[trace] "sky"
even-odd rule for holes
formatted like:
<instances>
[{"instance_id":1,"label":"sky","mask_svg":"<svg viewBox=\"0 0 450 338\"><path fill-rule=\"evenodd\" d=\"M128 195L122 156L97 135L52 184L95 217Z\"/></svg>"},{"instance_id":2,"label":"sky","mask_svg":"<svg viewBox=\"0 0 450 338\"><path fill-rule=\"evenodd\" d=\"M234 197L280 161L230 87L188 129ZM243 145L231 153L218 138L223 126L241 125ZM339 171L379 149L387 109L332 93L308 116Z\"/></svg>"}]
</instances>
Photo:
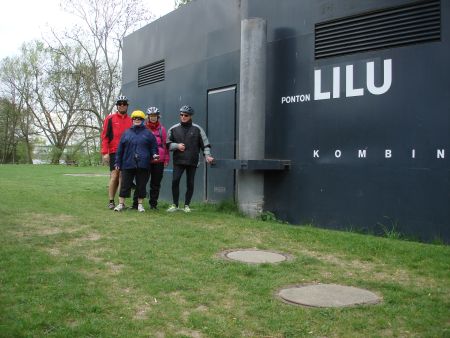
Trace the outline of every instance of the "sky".
<instances>
[{"instance_id":1,"label":"sky","mask_svg":"<svg viewBox=\"0 0 450 338\"><path fill-rule=\"evenodd\" d=\"M7 0L2 2L1 10L2 12L2 18L0 21L0 35L2 42L0 49L0 60L8 56L13 56L17 54L22 43L36 39L42 39L42 35L50 31L49 26L57 30L62 30L72 22L75 23L73 17L62 10L59 5L62 0ZM142 0L147 4L149 9L156 17L160 17L174 9L174 0Z\"/></svg>"}]
</instances>

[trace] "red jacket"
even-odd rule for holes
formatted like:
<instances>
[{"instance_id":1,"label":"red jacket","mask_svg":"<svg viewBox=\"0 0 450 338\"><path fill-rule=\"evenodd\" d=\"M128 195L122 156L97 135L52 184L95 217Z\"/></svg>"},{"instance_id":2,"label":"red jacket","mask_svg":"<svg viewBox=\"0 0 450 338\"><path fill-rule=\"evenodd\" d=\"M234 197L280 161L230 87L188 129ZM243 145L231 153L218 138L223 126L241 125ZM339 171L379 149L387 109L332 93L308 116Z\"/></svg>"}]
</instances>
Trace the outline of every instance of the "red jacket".
<instances>
[{"instance_id":1,"label":"red jacket","mask_svg":"<svg viewBox=\"0 0 450 338\"><path fill-rule=\"evenodd\" d=\"M102 155L116 153L122 134L126 130L132 126L132 121L130 117L126 114L121 114L117 112L107 116L104 121L101 135L102 147L101 151ZM112 140L109 135L108 128L109 120L111 120L112 134Z\"/></svg>"},{"instance_id":2,"label":"red jacket","mask_svg":"<svg viewBox=\"0 0 450 338\"><path fill-rule=\"evenodd\" d=\"M169 162L170 158L169 152L166 145L166 141L167 137L166 130L162 124L158 121L154 123L147 121L146 126L153 134L155 137L157 141L159 154L159 160L152 160L151 163L164 163L166 166Z\"/></svg>"}]
</instances>

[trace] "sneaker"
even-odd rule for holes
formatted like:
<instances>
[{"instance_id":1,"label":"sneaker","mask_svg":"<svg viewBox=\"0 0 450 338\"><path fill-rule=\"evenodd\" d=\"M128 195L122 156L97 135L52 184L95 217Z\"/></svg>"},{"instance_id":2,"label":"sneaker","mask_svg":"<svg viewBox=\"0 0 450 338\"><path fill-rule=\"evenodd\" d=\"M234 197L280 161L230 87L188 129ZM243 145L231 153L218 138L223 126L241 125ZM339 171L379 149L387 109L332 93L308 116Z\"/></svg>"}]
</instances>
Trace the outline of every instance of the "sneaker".
<instances>
[{"instance_id":1,"label":"sneaker","mask_svg":"<svg viewBox=\"0 0 450 338\"><path fill-rule=\"evenodd\" d=\"M172 204L167 210L167 212L174 212L178 210L178 207L174 204Z\"/></svg>"},{"instance_id":2,"label":"sneaker","mask_svg":"<svg viewBox=\"0 0 450 338\"><path fill-rule=\"evenodd\" d=\"M137 212L145 212L145 210L142 204L138 204L137 210L139 211Z\"/></svg>"},{"instance_id":3,"label":"sneaker","mask_svg":"<svg viewBox=\"0 0 450 338\"><path fill-rule=\"evenodd\" d=\"M184 210L185 213L190 213L191 211L191 210L189 206L190 205L185 205Z\"/></svg>"},{"instance_id":4,"label":"sneaker","mask_svg":"<svg viewBox=\"0 0 450 338\"><path fill-rule=\"evenodd\" d=\"M108 205L108 207L111 211L112 210L115 208L115 203L114 202L110 202Z\"/></svg>"},{"instance_id":5,"label":"sneaker","mask_svg":"<svg viewBox=\"0 0 450 338\"><path fill-rule=\"evenodd\" d=\"M114 209L114 211L118 211L119 212L125 209L125 205L121 203L117 205Z\"/></svg>"}]
</instances>

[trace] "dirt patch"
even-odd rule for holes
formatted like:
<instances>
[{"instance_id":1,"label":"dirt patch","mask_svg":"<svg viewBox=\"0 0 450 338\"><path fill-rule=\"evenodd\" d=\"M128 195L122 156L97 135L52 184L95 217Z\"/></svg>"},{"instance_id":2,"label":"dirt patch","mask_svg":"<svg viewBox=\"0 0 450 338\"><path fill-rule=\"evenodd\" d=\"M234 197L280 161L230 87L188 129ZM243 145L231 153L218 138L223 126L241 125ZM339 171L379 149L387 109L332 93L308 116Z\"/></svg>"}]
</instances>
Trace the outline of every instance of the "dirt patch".
<instances>
[{"instance_id":1,"label":"dirt patch","mask_svg":"<svg viewBox=\"0 0 450 338\"><path fill-rule=\"evenodd\" d=\"M201 332L193 330L185 329L184 329L177 332L175 333L178 335L180 335L188 337L197 338L201 338L202 336Z\"/></svg>"},{"instance_id":2,"label":"dirt patch","mask_svg":"<svg viewBox=\"0 0 450 338\"><path fill-rule=\"evenodd\" d=\"M113 274L118 274L123 270L124 266L123 264L117 264L110 262L105 262L106 265Z\"/></svg>"},{"instance_id":3,"label":"dirt patch","mask_svg":"<svg viewBox=\"0 0 450 338\"><path fill-rule=\"evenodd\" d=\"M412 276L408 271L401 269L391 270L383 263L378 263L356 260L355 259L347 260L345 258L333 255L321 253L306 249L301 249L300 252L306 256L318 259L325 263L330 263L344 270L347 276L352 277L362 275L366 275L373 279L381 281L386 281L404 284L405 285L414 285L419 287L428 286L436 287L439 285L432 279L424 277ZM324 277L330 277L333 273L329 271L325 271L323 274Z\"/></svg>"}]
</instances>

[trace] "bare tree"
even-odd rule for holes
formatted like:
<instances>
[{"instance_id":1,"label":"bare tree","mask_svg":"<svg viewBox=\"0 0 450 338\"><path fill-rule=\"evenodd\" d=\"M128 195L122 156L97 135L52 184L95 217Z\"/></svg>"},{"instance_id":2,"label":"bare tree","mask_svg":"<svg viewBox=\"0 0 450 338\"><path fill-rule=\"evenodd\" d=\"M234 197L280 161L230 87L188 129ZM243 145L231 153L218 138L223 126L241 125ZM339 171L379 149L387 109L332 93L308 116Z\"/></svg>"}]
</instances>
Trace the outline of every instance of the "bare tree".
<instances>
[{"instance_id":1,"label":"bare tree","mask_svg":"<svg viewBox=\"0 0 450 338\"><path fill-rule=\"evenodd\" d=\"M190 2L192 1L190 0L174 0L175 6L177 8L178 8L189 3Z\"/></svg>"},{"instance_id":2,"label":"bare tree","mask_svg":"<svg viewBox=\"0 0 450 338\"><path fill-rule=\"evenodd\" d=\"M142 0L68 0L63 3L66 11L73 14L80 20L81 24L76 26L72 31L67 31L62 35L53 33L56 45L55 50L65 53L61 47L67 40L71 41L82 50L86 60L85 67L82 72L85 89L84 93L88 111L94 115L97 123L95 127L100 131L104 118L114 109L115 97L119 94L121 87L121 64L122 42L125 35L149 22L152 17L148 9L144 7ZM70 63L70 55L64 54L64 55Z\"/></svg>"}]
</instances>

